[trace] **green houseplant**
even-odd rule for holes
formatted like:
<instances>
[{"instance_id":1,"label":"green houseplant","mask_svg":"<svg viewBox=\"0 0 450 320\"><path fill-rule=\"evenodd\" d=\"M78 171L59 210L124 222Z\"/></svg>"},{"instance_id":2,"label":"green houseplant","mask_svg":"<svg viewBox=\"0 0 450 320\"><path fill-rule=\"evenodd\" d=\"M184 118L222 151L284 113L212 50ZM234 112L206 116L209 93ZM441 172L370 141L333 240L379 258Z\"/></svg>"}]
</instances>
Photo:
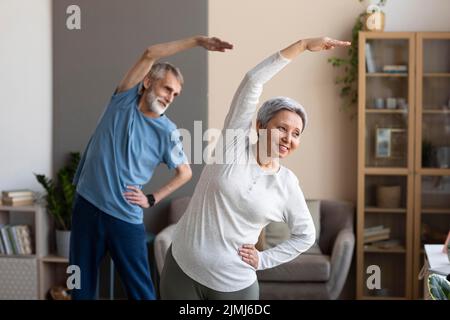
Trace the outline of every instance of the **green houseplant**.
<instances>
[{"instance_id":1,"label":"green houseplant","mask_svg":"<svg viewBox=\"0 0 450 320\"><path fill-rule=\"evenodd\" d=\"M443 277L436 274L430 274L428 278L428 287L430 295L433 300L450 300L450 282L448 281Z\"/></svg>"},{"instance_id":2,"label":"green houseplant","mask_svg":"<svg viewBox=\"0 0 450 320\"><path fill-rule=\"evenodd\" d=\"M337 76L335 81L336 85L340 86L340 95L343 100L342 109L345 111L351 111L357 103L358 99L358 34L363 28L363 24L362 20L365 14L365 11L358 16L352 29L352 36L351 45L348 49L347 56L346 58L333 57L327 60L333 67L342 68L344 73L342 76ZM354 111L352 115L353 117L355 112Z\"/></svg>"},{"instance_id":3,"label":"green houseplant","mask_svg":"<svg viewBox=\"0 0 450 320\"><path fill-rule=\"evenodd\" d=\"M359 32L364 29L364 19L367 13L365 10L364 12L360 13L356 19L352 29L352 36L351 45L348 49L347 53L347 57L343 58L337 57L333 57L327 60L334 67L339 68L343 68L343 75L337 76L335 80L336 85L340 86L340 95L343 100L342 109L350 112L352 119L356 114L356 107L358 100L358 42ZM379 0L377 5L381 7L385 5L388 0ZM361 3L363 0L359 0Z\"/></svg>"},{"instance_id":4,"label":"green houseplant","mask_svg":"<svg viewBox=\"0 0 450 320\"><path fill-rule=\"evenodd\" d=\"M57 182L41 174L35 174L36 178L46 191L45 198L48 212L55 222L56 234L56 243L58 255L68 257L71 222L72 209L75 192L75 187L72 183L75 174L80 160L80 152L71 152L67 164L58 171L57 176Z\"/></svg>"}]
</instances>

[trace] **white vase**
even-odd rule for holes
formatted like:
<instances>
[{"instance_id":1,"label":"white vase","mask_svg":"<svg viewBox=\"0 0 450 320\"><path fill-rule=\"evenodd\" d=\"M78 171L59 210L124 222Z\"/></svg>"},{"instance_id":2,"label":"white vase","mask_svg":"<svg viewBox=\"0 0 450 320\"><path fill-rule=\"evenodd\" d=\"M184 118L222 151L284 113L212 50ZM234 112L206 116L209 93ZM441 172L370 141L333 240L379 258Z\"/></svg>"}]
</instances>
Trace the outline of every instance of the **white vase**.
<instances>
[{"instance_id":1,"label":"white vase","mask_svg":"<svg viewBox=\"0 0 450 320\"><path fill-rule=\"evenodd\" d=\"M69 231L63 230L56 230L56 245L57 255L62 257L69 258L70 246L70 229Z\"/></svg>"}]
</instances>

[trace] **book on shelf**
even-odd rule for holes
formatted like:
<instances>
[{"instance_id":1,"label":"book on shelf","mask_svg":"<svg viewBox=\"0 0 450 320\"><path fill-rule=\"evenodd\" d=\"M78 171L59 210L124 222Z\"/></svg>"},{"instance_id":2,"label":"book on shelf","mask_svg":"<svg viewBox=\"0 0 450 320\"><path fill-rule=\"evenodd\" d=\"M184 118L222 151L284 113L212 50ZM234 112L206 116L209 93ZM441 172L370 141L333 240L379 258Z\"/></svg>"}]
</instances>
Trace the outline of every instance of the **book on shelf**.
<instances>
[{"instance_id":1,"label":"book on shelf","mask_svg":"<svg viewBox=\"0 0 450 320\"><path fill-rule=\"evenodd\" d=\"M1 231L0 233L0 255L5 255L6 253L6 249L3 243L2 238ZM1 230L4 225L2 224L0 224L0 232Z\"/></svg>"},{"instance_id":2,"label":"book on shelf","mask_svg":"<svg viewBox=\"0 0 450 320\"><path fill-rule=\"evenodd\" d=\"M19 197L24 197L28 196L30 197L34 197L34 192L28 189L18 189L16 190L8 190L2 191L2 197L12 197L10 198Z\"/></svg>"},{"instance_id":3,"label":"book on shelf","mask_svg":"<svg viewBox=\"0 0 450 320\"><path fill-rule=\"evenodd\" d=\"M384 65L382 70L383 70L384 73L407 73L408 69L407 70L407 65Z\"/></svg>"},{"instance_id":4,"label":"book on shelf","mask_svg":"<svg viewBox=\"0 0 450 320\"><path fill-rule=\"evenodd\" d=\"M380 241L389 239L390 237L390 228L386 228L382 225L377 225L379 226L369 227L364 229L364 243L368 243Z\"/></svg>"},{"instance_id":5,"label":"book on shelf","mask_svg":"<svg viewBox=\"0 0 450 320\"><path fill-rule=\"evenodd\" d=\"M33 205L34 203L34 197L3 197L2 201L3 203L3 205L14 206L24 206Z\"/></svg>"},{"instance_id":6,"label":"book on shelf","mask_svg":"<svg viewBox=\"0 0 450 320\"><path fill-rule=\"evenodd\" d=\"M371 247L387 250L398 249L402 249L404 248L401 244L400 240L395 239L391 239L389 240L385 240L377 242L371 245Z\"/></svg>"},{"instance_id":7,"label":"book on shelf","mask_svg":"<svg viewBox=\"0 0 450 320\"><path fill-rule=\"evenodd\" d=\"M369 243L376 242L380 241L387 240L390 238L390 234L388 233L386 234L382 234L368 237L364 237L364 243Z\"/></svg>"},{"instance_id":8,"label":"book on shelf","mask_svg":"<svg viewBox=\"0 0 450 320\"><path fill-rule=\"evenodd\" d=\"M366 56L366 62L367 72L370 73L375 73L376 71L375 62L374 62L372 50L371 45L370 43L366 42L365 49L366 49L366 53L365 58Z\"/></svg>"},{"instance_id":9,"label":"book on shelf","mask_svg":"<svg viewBox=\"0 0 450 320\"><path fill-rule=\"evenodd\" d=\"M25 225L0 225L0 254L7 255L31 255L33 251L32 246L31 234L29 226Z\"/></svg>"},{"instance_id":10,"label":"book on shelf","mask_svg":"<svg viewBox=\"0 0 450 320\"><path fill-rule=\"evenodd\" d=\"M5 254L8 255L13 254L13 252L9 238L7 228L8 230L8 226L4 226L0 229L1 239L2 240L5 250Z\"/></svg>"}]
</instances>

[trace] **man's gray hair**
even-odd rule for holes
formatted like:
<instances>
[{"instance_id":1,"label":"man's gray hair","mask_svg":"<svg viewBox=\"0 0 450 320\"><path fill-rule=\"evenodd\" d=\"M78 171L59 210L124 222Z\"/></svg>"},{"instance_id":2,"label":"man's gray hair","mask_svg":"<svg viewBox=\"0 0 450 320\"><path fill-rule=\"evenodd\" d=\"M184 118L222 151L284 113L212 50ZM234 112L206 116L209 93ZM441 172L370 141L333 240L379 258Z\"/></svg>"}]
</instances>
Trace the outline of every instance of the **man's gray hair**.
<instances>
[{"instance_id":1,"label":"man's gray hair","mask_svg":"<svg viewBox=\"0 0 450 320\"><path fill-rule=\"evenodd\" d=\"M178 68L167 62L160 62L155 64L154 64L151 69L147 75L150 79L157 80L161 79L165 76L168 71L172 72L181 85L183 85L184 81L183 77L179 68Z\"/></svg>"},{"instance_id":2,"label":"man's gray hair","mask_svg":"<svg viewBox=\"0 0 450 320\"><path fill-rule=\"evenodd\" d=\"M266 128L268 123L275 115L278 111L283 110L288 110L294 112L300 116L302 120L303 124L302 133L307 125L307 115L305 110L303 106L296 101L290 98L280 96L268 100L264 102L262 106L259 110L257 116L257 121L261 124L262 128Z\"/></svg>"}]
</instances>

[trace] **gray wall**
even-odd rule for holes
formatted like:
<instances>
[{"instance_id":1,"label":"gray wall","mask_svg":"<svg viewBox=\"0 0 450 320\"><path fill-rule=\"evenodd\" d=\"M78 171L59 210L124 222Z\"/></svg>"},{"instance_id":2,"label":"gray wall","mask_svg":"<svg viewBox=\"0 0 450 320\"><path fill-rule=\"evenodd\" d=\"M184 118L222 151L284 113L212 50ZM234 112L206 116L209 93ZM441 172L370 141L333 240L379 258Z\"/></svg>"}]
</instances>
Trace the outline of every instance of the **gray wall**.
<instances>
[{"instance_id":1,"label":"gray wall","mask_svg":"<svg viewBox=\"0 0 450 320\"><path fill-rule=\"evenodd\" d=\"M53 94L54 102L53 135L53 172L59 169L70 151L83 151L96 125L97 121L116 86L126 72L135 62L148 45L164 42L195 35L208 33L207 0L186 1L180 0L58 0L53 2ZM207 128L207 52L199 48L195 48L165 59L180 67L185 77L185 84L181 95L175 101L166 114L180 127L187 129L193 134L193 120L203 120L203 128ZM148 230L156 232L165 226L166 218L164 211L168 205L168 200L145 213L145 223ZM66 9L71 3L81 7L81 30L67 30L66 25ZM145 191L150 192L163 185L174 174L165 167L159 166ZM201 171L201 165L193 165L193 179L172 196L188 195L192 193Z\"/></svg>"}]
</instances>

